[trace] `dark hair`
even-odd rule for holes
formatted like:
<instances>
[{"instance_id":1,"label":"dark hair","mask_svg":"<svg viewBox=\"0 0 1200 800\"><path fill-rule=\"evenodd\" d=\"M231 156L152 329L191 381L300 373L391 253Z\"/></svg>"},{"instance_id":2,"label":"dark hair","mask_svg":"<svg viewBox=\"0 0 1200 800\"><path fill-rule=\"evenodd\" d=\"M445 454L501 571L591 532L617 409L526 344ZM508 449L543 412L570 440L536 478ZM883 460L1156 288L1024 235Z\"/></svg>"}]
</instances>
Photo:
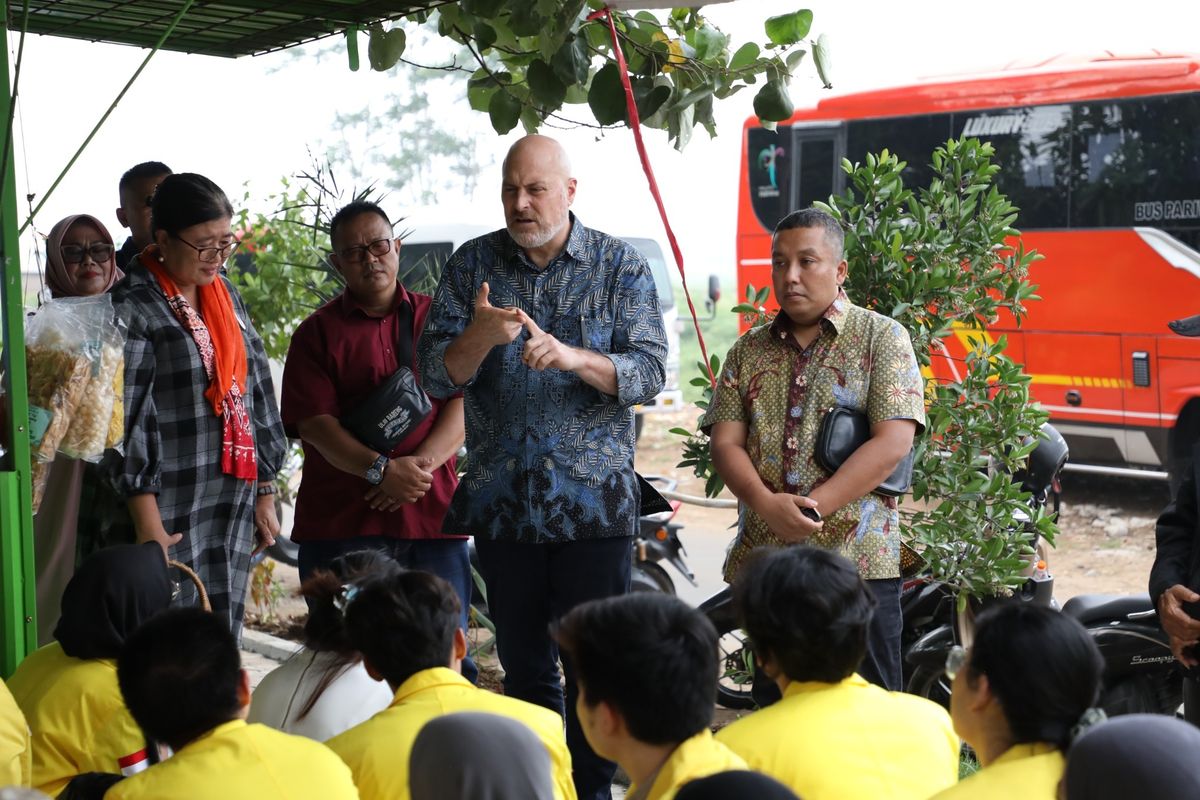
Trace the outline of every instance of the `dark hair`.
<instances>
[{"instance_id":1,"label":"dark hair","mask_svg":"<svg viewBox=\"0 0 1200 800\"><path fill-rule=\"evenodd\" d=\"M772 658L785 676L794 681L839 682L854 673L865 655L868 629L876 602L855 567L850 561L834 552L808 546L794 546L770 551L753 559L740 573L733 586L733 597L739 620L762 659Z\"/></svg>"},{"instance_id":2,"label":"dark hair","mask_svg":"<svg viewBox=\"0 0 1200 800\"><path fill-rule=\"evenodd\" d=\"M453 587L442 578L423 571L404 571L365 581L346 605L346 627L351 642L362 654L372 668L380 673L391 686L396 687L421 670L449 666L454 642L454 634L460 625L461 604Z\"/></svg>"},{"instance_id":3,"label":"dark hair","mask_svg":"<svg viewBox=\"0 0 1200 800\"><path fill-rule=\"evenodd\" d=\"M164 230L168 233L174 235L191 226L233 216L233 207L222 189L209 179L201 175L193 173L174 173L165 177L156 190L151 201L151 231Z\"/></svg>"},{"instance_id":4,"label":"dark hair","mask_svg":"<svg viewBox=\"0 0 1200 800\"><path fill-rule=\"evenodd\" d=\"M828 213L814 207L810 207L792 212L779 221L773 232L773 237L786 230L802 228L821 228L826 238L833 248L836 255L841 258L844 251L844 233L838 221Z\"/></svg>"},{"instance_id":5,"label":"dark hair","mask_svg":"<svg viewBox=\"0 0 1200 800\"><path fill-rule=\"evenodd\" d=\"M125 776L121 774L100 772L86 772L73 777L58 796L59 800L102 800L109 788L123 780Z\"/></svg>"},{"instance_id":6,"label":"dark hair","mask_svg":"<svg viewBox=\"0 0 1200 800\"><path fill-rule=\"evenodd\" d=\"M310 712L329 685L348 668L361 660L361 654L351 641L347 631L343 611L339 606L344 600L348 586L355 586L375 576L394 575L401 569L398 563L388 555L380 551L365 549L345 554L335 559L327 569L318 569L301 585L300 594L311 601L304 627L304 644L309 650L337 655L326 666L297 717L301 720Z\"/></svg>"},{"instance_id":7,"label":"dark hair","mask_svg":"<svg viewBox=\"0 0 1200 800\"><path fill-rule=\"evenodd\" d=\"M175 750L220 725L236 718L242 708L238 693L241 678L240 655L237 642L224 619L196 608L179 608L166 611L143 625L127 639L117 663L118 682L127 707L136 722L151 739L167 743Z\"/></svg>"},{"instance_id":8,"label":"dark hair","mask_svg":"<svg viewBox=\"0 0 1200 800\"><path fill-rule=\"evenodd\" d=\"M132 182L152 177L171 174L172 170L162 162L156 161L146 161L133 166L122 175L119 181L119 192L123 192Z\"/></svg>"},{"instance_id":9,"label":"dark hair","mask_svg":"<svg viewBox=\"0 0 1200 800\"><path fill-rule=\"evenodd\" d=\"M987 677L990 691L998 700L1012 734L1014 743L1049 742L1065 750L1069 744L1072 730L1084 712L1095 704L1100 692L1103 660L1093 640L1081 624L1073 618L1050 608L1021 602L1007 602L980 615L965 671L966 680L973 686L980 674Z\"/></svg>"},{"instance_id":10,"label":"dark hair","mask_svg":"<svg viewBox=\"0 0 1200 800\"><path fill-rule=\"evenodd\" d=\"M336 234L339 228L353 219L363 214L375 214L384 220L391 229L392 222L380 206L373 202L364 200L356 200L338 210L332 218L329 225L329 232L331 248L336 248Z\"/></svg>"},{"instance_id":11,"label":"dark hair","mask_svg":"<svg viewBox=\"0 0 1200 800\"><path fill-rule=\"evenodd\" d=\"M604 701L620 713L632 737L649 745L683 742L711 724L714 710L717 675L717 633L711 622L700 612L673 596L641 592L584 603L569 611L556 626L555 637L577 674L585 702L592 708Z\"/></svg>"}]
</instances>

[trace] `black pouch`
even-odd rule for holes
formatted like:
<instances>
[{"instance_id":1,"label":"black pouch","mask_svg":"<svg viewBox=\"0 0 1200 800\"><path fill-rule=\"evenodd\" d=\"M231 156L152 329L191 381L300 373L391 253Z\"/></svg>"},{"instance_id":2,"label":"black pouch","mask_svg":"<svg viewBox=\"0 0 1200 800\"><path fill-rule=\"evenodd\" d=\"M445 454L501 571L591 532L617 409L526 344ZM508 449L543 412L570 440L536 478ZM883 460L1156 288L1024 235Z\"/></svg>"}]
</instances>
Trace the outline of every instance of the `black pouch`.
<instances>
[{"instance_id":1,"label":"black pouch","mask_svg":"<svg viewBox=\"0 0 1200 800\"><path fill-rule=\"evenodd\" d=\"M815 458L820 466L831 473L835 472L851 455L870 438L870 421L864 413L842 406L836 406L827 411L821 423L816 442ZM906 493L911 485L914 453L911 449L887 479L873 491L884 496L897 497Z\"/></svg>"}]
</instances>

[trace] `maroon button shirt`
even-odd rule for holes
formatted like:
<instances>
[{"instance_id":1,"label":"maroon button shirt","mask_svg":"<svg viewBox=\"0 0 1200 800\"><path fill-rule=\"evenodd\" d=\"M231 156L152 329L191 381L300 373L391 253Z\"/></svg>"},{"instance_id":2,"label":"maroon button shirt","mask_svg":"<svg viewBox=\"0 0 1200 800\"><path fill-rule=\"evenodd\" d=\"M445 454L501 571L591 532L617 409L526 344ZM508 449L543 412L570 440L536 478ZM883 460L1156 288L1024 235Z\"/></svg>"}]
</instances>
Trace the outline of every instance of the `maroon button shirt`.
<instances>
[{"instance_id":1,"label":"maroon button shirt","mask_svg":"<svg viewBox=\"0 0 1200 800\"><path fill-rule=\"evenodd\" d=\"M384 317L371 317L344 292L321 307L300 324L292 339L283 373L281 414L287 434L298 439L298 422L325 413L337 418L352 410L399 367L396 352L402 303L412 306L412 341L415 347L432 301L429 296L408 291L399 285L393 310ZM454 457L434 471L433 485L423 498L392 512L373 511L362 498L371 488L363 476L352 475L335 468L309 443L303 442L304 466L296 504L292 539L297 542L341 539L377 535L403 539L465 538L444 536L440 532L444 516L457 485ZM433 413L389 454L392 458L411 454L427 437L448 400L433 398ZM416 371L414 353L407 353L408 364Z\"/></svg>"}]
</instances>

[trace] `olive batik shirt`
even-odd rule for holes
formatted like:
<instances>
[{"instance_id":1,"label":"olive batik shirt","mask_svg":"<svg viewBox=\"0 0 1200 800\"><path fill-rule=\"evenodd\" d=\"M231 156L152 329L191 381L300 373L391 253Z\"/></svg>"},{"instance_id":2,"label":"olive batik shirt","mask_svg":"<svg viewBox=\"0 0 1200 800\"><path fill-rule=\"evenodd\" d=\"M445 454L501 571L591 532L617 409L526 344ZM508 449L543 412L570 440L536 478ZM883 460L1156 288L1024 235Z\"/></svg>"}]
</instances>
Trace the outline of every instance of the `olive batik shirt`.
<instances>
[{"instance_id":1,"label":"olive batik shirt","mask_svg":"<svg viewBox=\"0 0 1200 800\"><path fill-rule=\"evenodd\" d=\"M764 484L772 491L807 495L831 476L815 460L814 451L819 427L826 410L840 405L864 412L872 423L895 419L912 419L922 431L925 422L923 382L907 331L895 320L853 305L841 291L821 321L822 333L806 348L801 348L790 333L790 321L782 310L771 324L754 328L741 337L729 351L713 399L700 424L707 431L717 422L734 421L748 425L746 449ZM882 579L899 577L900 522L895 499L871 493L824 517L824 526L808 543L839 552L856 563L864 579ZM725 565L725 579L731 581L751 548L767 545L785 545L756 513L743 504L739 512L739 533Z\"/></svg>"}]
</instances>

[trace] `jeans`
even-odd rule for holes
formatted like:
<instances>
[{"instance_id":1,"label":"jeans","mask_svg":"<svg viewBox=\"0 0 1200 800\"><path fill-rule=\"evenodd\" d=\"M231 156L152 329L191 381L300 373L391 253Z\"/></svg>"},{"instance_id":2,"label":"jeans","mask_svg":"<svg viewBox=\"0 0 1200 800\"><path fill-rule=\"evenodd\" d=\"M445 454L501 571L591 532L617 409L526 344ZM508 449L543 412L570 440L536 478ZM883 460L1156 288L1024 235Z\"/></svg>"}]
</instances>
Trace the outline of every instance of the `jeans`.
<instances>
[{"instance_id":1,"label":"jeans","mask_svg":"<svg viewBox=\"0 0 1200 800\"><path fill-rule=\"evenodd\" d=\"M902 619L900 604L901 579L868 579L865 582L876 598L877 604L868 627L867 648L864 658L856 671L866 680L891 691L903 690L903 682L900 646ZM765 707L781 699L781 694L775 682L766 676L760 667L753 672L752 697L759 707Z\"/></svg>"},{"instance_id":2,"label":"jeans","mask_svg":"<svg viewBox=\"0 0 1200 800\"><path fill-rule=\"evenodd\" d=\"M373 550L385 552L406 569L426 571L441 577L453 586L462 606L461 626L466 633L473 582L468 550L468 539L419 539L409 540L380 536L361 536L345 539L299 543L298 564L302 584L316 569L327 568L339 556L359 550ZM468 653L462 665L462 675L473 683L477 681L478 669Z\"/></svg>"},{"instance_id":3,"label":"jeans","mask_svg":"<svg viewBox=\"0 0 1200 800\"><path fill-rule=\"evenodd\" d=\"M543 706L565 715L567 744L572 756L574 781L579 800L608 800L616 765L597 755L586 742L576 713L577 685L572 667L564 662L565 696L560 678L558 649L549 634L550 625L576 605L588 601L628 592L632 565L632 537L621 537L546 544L524 544L476 539L476 548L488 592L488 607L496 627L498 654L505 673L504 694Z\"/></svg>"}]
</instances>

